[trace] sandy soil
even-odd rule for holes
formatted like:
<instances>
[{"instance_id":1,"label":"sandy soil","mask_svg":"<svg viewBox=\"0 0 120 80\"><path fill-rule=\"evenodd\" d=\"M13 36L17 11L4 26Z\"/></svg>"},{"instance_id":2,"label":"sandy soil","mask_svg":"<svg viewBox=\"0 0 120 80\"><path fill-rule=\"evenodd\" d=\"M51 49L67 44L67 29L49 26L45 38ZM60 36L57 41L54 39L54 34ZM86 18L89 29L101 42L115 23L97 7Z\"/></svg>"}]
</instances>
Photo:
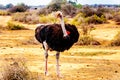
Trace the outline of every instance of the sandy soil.
<instances>
[{"instance_id":1,"label":"sandy soil","mask_svg":"<svg viewBox=\"0 0 120 80\"><path fill-rule=\"evenodd\" d=\"M39 75L39 79L37 80L120 80L120 48L118 47L102 47L90 46L84 47L76 45L75 45L68 51L61 53L60 58L60 70L63 77L61 78L57 78L56 75L56 70L55 53L54 51L50 52L49 53L49 60L48 64L49 74L48 76L44 76L44 51L42 48L41 44L40 44L35 40L34 35L34 30L33 28L29 30L24 30L6 31L1 31L0 36L0 71L5 71L3 70L2 70L5 64L11 64L16 61L18 62L22 60L30 71L31 72L36 74ZM83 53L96 53L99 55L79 55ZM100 54L104 52L109 53L107 54ZM0 77L2 77L2 74L0 74Z\"/></svg>"}]
</instances>

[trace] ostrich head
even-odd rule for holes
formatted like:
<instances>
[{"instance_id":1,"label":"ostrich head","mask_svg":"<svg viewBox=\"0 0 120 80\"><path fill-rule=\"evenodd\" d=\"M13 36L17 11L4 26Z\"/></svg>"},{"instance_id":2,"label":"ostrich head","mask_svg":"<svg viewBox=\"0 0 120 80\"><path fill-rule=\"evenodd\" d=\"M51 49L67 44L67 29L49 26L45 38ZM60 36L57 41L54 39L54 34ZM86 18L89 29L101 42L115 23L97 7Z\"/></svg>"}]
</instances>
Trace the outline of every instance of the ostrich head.
<instances>
[{"instance_id":1,"label":"ostrich head","mask_svg":"<svg viewBox=\"0 0 120 80\"><path fill-rule=\"evenodd\" d=\"M68 35L67 31L68 32L67 30L66 30L64 21L62 12L61 11L57 11L59 12L56 12L56 17L59 18L60 18L60 22L63 33L63 37L67 37Z\"/></svg>"},{"instance_id":2,"label":"ostrich head","mask_svg":"<svg viewBox=\"0 0 120 80\"><path fill-rule=\"evenodd\" d=\"M56 17L62 19L63 17L63 15L61 11L57 11L56 13Z\"/></svg>"}]
</instances>

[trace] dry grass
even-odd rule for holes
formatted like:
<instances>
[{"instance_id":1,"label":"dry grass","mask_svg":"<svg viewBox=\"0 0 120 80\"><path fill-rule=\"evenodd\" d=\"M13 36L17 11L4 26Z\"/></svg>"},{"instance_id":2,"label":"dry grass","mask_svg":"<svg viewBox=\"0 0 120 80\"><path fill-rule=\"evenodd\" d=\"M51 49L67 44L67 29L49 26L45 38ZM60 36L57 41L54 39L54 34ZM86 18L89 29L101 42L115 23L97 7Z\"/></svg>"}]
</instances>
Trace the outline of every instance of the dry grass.
<instances>
[{"instance_id":1,"label":"dry grass","mask_svg":"<svg viewBox=\"0 0 120 80\"><path fill-rule=\"evenodd\" d=\"M120 46L120 32L117 33L117 34L111 42L110 45L113 46Z\"/></svg>"},{"instance_id":2,"label":"dry grass","mask_svg":"<svg viewBox=\"0 0 120 80\"><path fill-rule=\"evenodd\" d=\"M120 49L119 47L115 47L91 46L81 46L75 45L69 50L62 53L61 52L60 61L60 68L61 72L64 77L62 79L58 79L56 76L55 69L56 71L55 55L53 55L57 52L49 52L49 60L48 62L49 76L45 77L44 74L44 51L41 47L43 46L39 44L34 44L34 33L35 25L32 25L32 27L30 27L25 24L27 28L32 28L32 30L20 30L14 31L2 30L0 34L0 54L0 70L1 72L1 67L4 67L2 78L9 80L7 77L11 77L12 80L13 78L17 80L19 78L23 79L23 75L25 80L71 80L115 80L120 79L120 54ZM113 36L118 32L119 28L118 25L116 29L116 26L114 23L113 23L106 24L108 23L100 25L96 25L94 26L98 28L94 30L89 34L91 35L98 40L106 40L107 42L111 40L112 40ZM15 76L17 73L18 71L19 76ZM5 66L2 66L4 62ZM12 78L11 75L11 74L13 74Z\"/></svg>"},{"instance_id":3,"label":"dry grass","mask_svg":"<svg viewBox=\"0 0 120 80\"><path fill-rule=\"evenodd\" d=\"M10 12L9 12L5 10L0 10L0 15L5 16L10 15Z\"/></svg>"}]
</instances>

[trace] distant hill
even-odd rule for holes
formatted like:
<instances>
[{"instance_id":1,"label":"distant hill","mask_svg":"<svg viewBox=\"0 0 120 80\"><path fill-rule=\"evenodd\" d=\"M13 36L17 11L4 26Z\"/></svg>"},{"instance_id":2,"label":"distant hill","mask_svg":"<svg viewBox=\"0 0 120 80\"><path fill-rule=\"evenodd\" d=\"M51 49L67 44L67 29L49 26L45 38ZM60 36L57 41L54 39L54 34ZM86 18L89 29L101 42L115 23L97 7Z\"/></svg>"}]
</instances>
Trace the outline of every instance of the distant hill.
<instances>
[{"instance_id":1,"label":"distant hill","mask_svg":"<svg viewBox=\"0 0 120 80\"><path fill-rule=\"evenodd\" d=\"M31 10L32 9L38 9L43 8L47 5L40 5L38 6L29 6ZM0 9L6 9L11 8L7 6L10 5L15 6L11 4L4 5L2 4L0 4Z\"/></svg>"},{"instance_id":2,"label":"distant hill","mask_svg":"<svg viewBox=\"0 0 120 80\"><path fill-rule=\"evenodd\" d=\"M93 4L88 6L95 7L101 7L99 6L106 7L120 7L120 5L114 4Z\"/></svg>"}]
</instances>

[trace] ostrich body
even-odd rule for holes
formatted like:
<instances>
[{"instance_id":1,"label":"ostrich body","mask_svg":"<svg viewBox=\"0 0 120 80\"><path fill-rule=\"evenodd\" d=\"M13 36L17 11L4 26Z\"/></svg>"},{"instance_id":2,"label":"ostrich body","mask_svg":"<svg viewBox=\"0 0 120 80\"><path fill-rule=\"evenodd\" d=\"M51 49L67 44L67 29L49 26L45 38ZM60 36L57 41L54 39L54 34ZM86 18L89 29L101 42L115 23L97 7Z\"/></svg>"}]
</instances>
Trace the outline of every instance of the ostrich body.
<instances>
[{"instance_id":1,"label":"ostrich body","mask_svg":"<svg viewBox=\"0 0 120 80\"><path fill-rule=\"evenodd\" d=\"M57 14L57 18L58 16L61 20L61 24L56 24L42 25L38 26L35 30L35 36L38 41L43 44L43 47L45 51L45 74L46 76L48 71L47 67L48 55L48 50L51 49L57 51L56 55L57 71L57 75L60 76L59 67L59 58L60 52L64 52L62 51L67 50L71 48L74 43L78 41L79 35L79 34L76 27L74 25L68 24L64 24L64 22L63 17L61 12L58 12Z\"/></svg>"}]
</instances>

